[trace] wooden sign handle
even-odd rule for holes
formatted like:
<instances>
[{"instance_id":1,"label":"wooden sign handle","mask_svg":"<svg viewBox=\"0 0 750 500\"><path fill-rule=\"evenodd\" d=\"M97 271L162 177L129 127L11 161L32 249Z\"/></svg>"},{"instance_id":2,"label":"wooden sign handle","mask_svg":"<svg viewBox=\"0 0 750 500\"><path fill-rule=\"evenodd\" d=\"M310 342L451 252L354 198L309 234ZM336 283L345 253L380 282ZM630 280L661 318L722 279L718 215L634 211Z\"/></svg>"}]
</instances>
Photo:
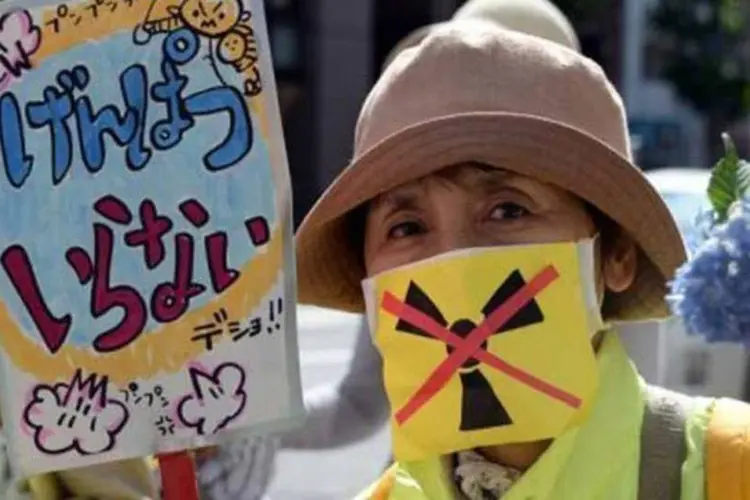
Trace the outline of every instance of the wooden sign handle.
<instances>
[{"instance_id":1,"label":"wooden sign handle","mask_svg":"<svg viewBox=\"0 0 750 500\"><path fill-rule=\"evenodd\" d=\"M157 455L162 483L162 494L163 500L199 500L197 478L194 460L187 451L177 453Z\"/></svg>"}]
</instances>

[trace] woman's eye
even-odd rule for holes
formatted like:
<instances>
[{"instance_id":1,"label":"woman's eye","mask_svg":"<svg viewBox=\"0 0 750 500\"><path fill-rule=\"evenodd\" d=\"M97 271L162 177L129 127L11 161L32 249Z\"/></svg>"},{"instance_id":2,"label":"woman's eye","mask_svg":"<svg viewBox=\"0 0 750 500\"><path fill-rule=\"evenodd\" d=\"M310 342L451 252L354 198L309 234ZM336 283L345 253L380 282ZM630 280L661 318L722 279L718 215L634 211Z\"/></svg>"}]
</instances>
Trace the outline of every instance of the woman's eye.
<instances>
[{"instance_id":1,"label":"woman's eye","mask_svg":"<svg viewBox=\"0 0 750 500\"><path fill-rule=\"evenodd\" d=\"M515 203L509 202L504 202L495 206L492 211L490 217L493 220L498 220L517 219L529 214L529 211L523 207Z\"/></svg>"},{"instance_id":2,"label":"woman's eye","mask_svg":"<svg viewBox=\"0 0 750 500\"><path fill-rule=\"evenodd\" d=\"M395 225L389 229L388 234L388 239L400 239L419 234L423 232L423 228L421 224L415 221L407 221Z\"/></svg>"}]
</instances>

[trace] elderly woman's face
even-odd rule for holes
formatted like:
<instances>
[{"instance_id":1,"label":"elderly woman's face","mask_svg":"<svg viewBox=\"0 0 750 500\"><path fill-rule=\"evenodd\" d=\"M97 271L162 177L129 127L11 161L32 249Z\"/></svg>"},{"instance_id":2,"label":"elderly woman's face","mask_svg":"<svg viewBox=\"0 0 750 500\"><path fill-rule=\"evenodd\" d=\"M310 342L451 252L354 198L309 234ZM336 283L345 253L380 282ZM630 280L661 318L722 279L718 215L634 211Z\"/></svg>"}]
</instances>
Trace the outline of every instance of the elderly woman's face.
<instances>
[{"instance_id":1,"label":"elderly woman's face","mask_svg":"<svg viewBox=\"0 0 750 500\"><path fill-rule=\"evenodd\" d=\"M395 189L375 199L370 205L366 219L364 258L368 276L457 249L509 245L574 241L595 235L598 229L584 203L573 195L557 187L506 171L473 165L460 165ZM606 242L611 249L598 266L597 282L601 291L605 286L613 291L621 291L630 286L635 272L636 252L630 238L618 238L622 242Z\"/></svg>"}]
</instances>

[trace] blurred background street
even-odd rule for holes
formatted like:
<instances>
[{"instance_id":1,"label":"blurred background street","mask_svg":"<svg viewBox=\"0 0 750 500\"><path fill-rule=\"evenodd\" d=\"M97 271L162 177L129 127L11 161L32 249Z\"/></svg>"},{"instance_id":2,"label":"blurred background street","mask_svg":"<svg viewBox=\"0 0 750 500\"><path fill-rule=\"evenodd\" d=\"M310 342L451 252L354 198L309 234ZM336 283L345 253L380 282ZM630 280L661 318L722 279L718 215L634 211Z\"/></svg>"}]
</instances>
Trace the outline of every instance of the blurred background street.
<instances>
[{"instance_id":1,"label":"blurred background street","mask_svg":"<svg viewBox=\"0 0 750 500\"><path fill-rule=\"evenodd\" d=\"M336 451L310 452L282 452L277 459L278 472L269 494L271 500L323 500L353 498L363 487L376 478L386 463L390 445L388 432L384 429L374 437L359 444ZM304 333L300 335L301 360L303 381L305 391L324 384L337 383L343 376L347 368L359 324L356 316L347 315L303 307L300 311L299 323L304 326Z\"/></svg>"}]
</instances>

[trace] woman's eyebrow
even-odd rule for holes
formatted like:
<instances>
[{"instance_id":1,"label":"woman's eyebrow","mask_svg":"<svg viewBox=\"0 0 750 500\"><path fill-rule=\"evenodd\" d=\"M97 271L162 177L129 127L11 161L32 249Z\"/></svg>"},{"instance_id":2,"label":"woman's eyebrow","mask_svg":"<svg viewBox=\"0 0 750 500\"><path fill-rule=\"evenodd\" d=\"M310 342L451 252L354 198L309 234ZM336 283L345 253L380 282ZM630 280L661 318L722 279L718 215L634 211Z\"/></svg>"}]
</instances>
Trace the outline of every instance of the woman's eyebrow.
<instances>
[{"instance_id":1,"label":"woman's eyebrow","mask_svg":"<svg viewBox=\"0 0 750 500\"><path fill-rule=\"evenodd\" d=\"M510 187L514 187L513 177L508 175L488 175L476 180L476 186L482 190L489 193Z\"/></svg>"},{"instance_id":2,"label":"woman's eyebrow","mask_svg":"<svg viewBox=\"0 0 750 500\"><path fill-rule=\"evenodd\" d=\"M484 175L475 176L469 180L471 184L467 184L466 187L478 195L477 199L481 199L499 196L504 194L516 197L518 201L527 204L527 208L539 204L539 199L544 197L534 185L526 181L525 177L504 171L498 171L494 172L488 172Z\"/></svg>"},{"instance_id":3,"label":"woman's eyebrow","mask_svg":"<svg viewBox=\"0 0 750 500\"><path fill-rule=\"evenodd\" d=\"M489 195L507 189L520 190L519 185L520 176L510 174L504 171L497 171L493 172L483 172L482 175L476 175L467 180L466 187L470 188Z\"/></svg>"},{"instance_id":4,"label":"woman's eyebrow","mask_svg":"<svg viewBox=\"0 0 750 500\"><path fill-rule=\"evenodd\" d=\"M418 206L418 194L413 192L391 192L382 195L375 199L372 204L372 214L382 213L384 217L400 211L415 210Z\"/></svg>"}]
</instances>

